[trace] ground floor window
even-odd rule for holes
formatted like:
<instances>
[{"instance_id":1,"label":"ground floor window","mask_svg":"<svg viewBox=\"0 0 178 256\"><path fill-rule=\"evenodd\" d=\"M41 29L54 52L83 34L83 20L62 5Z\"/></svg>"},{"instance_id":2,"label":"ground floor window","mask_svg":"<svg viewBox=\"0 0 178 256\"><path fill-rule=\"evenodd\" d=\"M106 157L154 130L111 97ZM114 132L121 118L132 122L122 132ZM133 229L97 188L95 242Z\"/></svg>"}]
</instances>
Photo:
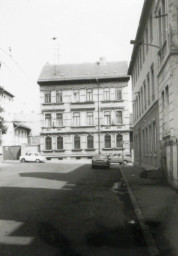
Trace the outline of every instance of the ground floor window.
<instances>
[{"instance_id":1,"label":"ground floor window","mask_svg":"<svg viewBox=\"0 0 178 256\"><path fill-rule=\"evenodd\" d=\"M107 134L105 136L105 148L111 148L111 135Z\"/></svg>"},{"instance_id":2,"label":"ground floor window","mask_svg":"<svg viewBox=\"0 0 178 256\"><path fill-rule=\"evenodd\" d=\"M74 138L74 149L80 149L80 137L77 135L75 135Z\"/></svg>"},{"instance_id":3,"label":"ground floor window","mask_svg":"<svg viewBox=\"0 0 178 256\"><path fill-rule=\"evenodd\" d=\"M46 137L45 142L45 149L47 150L51 150L52 148L52 138L50 137Z\"/></svg>"},{"instance_id":4,"label":"ground floor window","mask_svg":"<svg viewBox=\"0 0 178 256\"><path fill-rule=\"evenodd\" d=\"M116 137L116 146L117 148L122 147L123 147L123 135L119 134L117 134Z\"/></svg>"},{"instance_id":5,"label":"ground floor window","mask_svg":"<svg viewBox=\"0 0 178 256\"><path fill-rule=\"evenodd\" d=\"M62 136L58 136L57 139L57 148L58 150L63 149L63 137Z\"/></svg>"},{"instance_id":6,"label":"ground floor window","mask_svg":"<svg viewBox=\"0 0 178 256\"><path fill-rule=\"evenodd\" d=\"M92 135L88 135L87 138L87 147L88 149L92 149L94 147L93 143L94 145L93 140L93 136Z\"/></svg>"}]
</instances>

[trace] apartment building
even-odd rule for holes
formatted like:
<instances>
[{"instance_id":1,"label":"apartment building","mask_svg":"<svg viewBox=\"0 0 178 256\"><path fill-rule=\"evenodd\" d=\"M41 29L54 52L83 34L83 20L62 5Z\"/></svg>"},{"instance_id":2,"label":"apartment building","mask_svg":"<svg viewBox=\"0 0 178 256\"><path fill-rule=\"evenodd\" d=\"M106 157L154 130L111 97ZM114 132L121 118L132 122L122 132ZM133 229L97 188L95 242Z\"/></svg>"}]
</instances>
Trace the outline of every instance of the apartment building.
<instances>
[{"instance_id":1,"label":"apartment building","mask_svg":"<svg viewBox=\"0 0 178 256\"><path fill-rule=\"evenodd\" d=\"M145 0L144 3L138 28L134 42L133 40L134 45L128 73L132 76L133 115L134 123L133 128L134 144L135 164L151 169L160 169L167 178L169 183L177 188L178 174L177 149L178 123L177 118L178 106L177 99L178 91L177 87L178 81L178 4L177 0Z\"/></svg>"},{"instance_id":2,"label":"apartment building","mask_svg":"<svg viewBox=\"0 0 178 256\"><path fill-rule=\"evenodd\" d=\"M130 152L129 129L129 104L128 85L129 77L127 74L127 62L113 62L107 63L101 59L100 63L69 64L59 65L44 65L38 81L40 88L41 114L41 150L43 154L49 157L55 157L60 159L67 158L91 158L95 153L103 152L108 154L116 152Z\"/></svg>"}]
</instances>

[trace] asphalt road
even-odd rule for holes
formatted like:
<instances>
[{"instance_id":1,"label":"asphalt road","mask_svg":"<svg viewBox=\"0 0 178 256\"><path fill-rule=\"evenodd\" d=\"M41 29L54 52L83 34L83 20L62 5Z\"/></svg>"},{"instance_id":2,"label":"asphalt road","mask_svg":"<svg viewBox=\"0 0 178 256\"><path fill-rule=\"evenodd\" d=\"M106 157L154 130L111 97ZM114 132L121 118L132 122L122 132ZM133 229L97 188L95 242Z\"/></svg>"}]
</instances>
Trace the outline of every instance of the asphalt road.
<instances>
[{"instance_id":1,"label":"asphalt road","mask_svg":"<svg viewBox=\"0 0 178 256\"><path fill-rule=\"evenodd\" d=\"M5 163L0 165L0 256L7 256L96 256L147 256L148 252L140 229L135 216L128 194L119 195L112 190L114 183L120 181L120 173L118 167L107 169L101 168L91 169L90 165L53 163L42 163L38 164L34 163ZM132 223L134 219L135 224L128 224L130 220Z\"/></svg>"}]
</instances>

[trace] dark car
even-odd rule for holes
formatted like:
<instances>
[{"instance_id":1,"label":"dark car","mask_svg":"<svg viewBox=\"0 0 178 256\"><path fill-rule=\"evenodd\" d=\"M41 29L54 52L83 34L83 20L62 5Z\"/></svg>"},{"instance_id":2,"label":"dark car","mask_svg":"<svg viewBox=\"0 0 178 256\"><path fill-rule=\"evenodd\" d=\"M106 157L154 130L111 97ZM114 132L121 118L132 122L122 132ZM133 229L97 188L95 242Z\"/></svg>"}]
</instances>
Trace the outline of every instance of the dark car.
<instances>
[{"instance_id":1,"label":"dark car","mask_svg":"<svg viewBox=\"0 0 178 256\"><path fill-rule=\"evenodd\" d=\"M109 169L110 165L109 159L107 155L102 153L103 154L95 154L97 155L93 156L92 161L92 168L94 168L95 166L99 166L108 167Z\"/></svg>"}]
</instances>

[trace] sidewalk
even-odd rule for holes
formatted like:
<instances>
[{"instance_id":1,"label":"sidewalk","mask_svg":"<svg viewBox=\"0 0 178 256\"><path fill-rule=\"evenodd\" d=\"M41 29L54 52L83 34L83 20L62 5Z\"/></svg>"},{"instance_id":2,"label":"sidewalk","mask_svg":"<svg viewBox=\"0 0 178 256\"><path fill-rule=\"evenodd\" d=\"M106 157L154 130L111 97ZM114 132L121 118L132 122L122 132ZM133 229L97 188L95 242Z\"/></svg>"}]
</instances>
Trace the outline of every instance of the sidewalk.
<instances>
[{"instance_id":1,"label":"sidewalk","mask_svg":"<svg viewBox=\"0 0 178 256\"><path fill-rule=\"evenodd\" d=\"M139 176L141 171L138 167L132 166L122 166L121 170L125 179L128 183L133 194L140 209L143 217L144 225L148 228L151 233L154 240L160 252L160 256L178 256L178 195L175 190L168 186L163 184L160 180L152 179L144 179Z\"/></svg>"}]
</instances>

